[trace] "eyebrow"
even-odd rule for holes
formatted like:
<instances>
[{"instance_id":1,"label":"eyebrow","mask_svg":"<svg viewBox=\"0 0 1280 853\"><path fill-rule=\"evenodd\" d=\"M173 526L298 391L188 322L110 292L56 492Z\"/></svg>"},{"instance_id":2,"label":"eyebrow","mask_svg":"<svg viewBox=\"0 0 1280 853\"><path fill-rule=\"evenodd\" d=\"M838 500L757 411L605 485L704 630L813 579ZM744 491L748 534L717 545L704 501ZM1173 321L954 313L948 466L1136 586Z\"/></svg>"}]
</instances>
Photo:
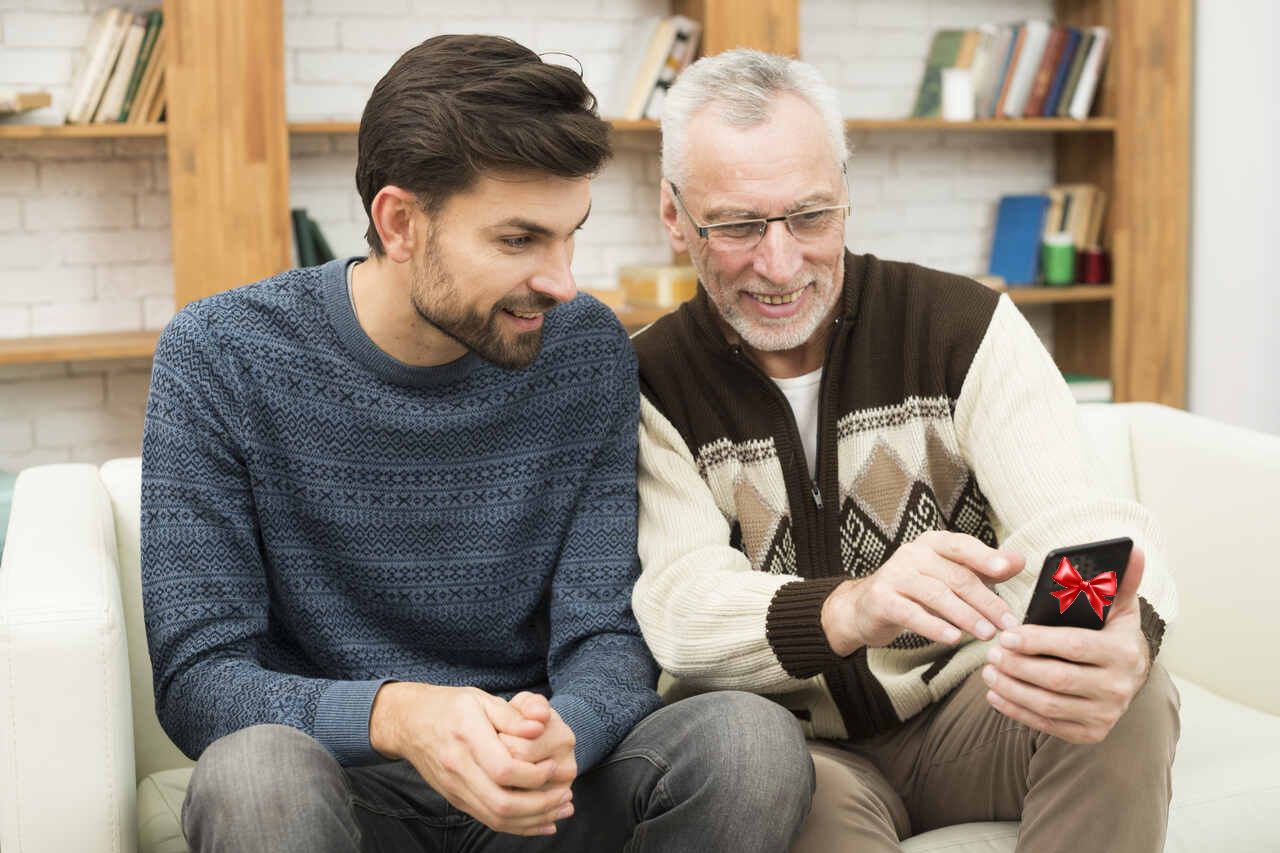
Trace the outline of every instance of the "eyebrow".
<instances>
[{"instance_id":1,"label":"eyebrow","mask_svg":"<svg viewBox=\"0 0 1280 853\"><path fill-rule=\"evenodd\" d=\"M520 217L511 217L491 226L493 230L504 228L516 228L541 237L555 236L555 231L545 225ZM577 225L571 230L576 231L584 225L591 213L591 205L589 204L586 212Z\"/></svg>"},{"instance_id":2,"label":"eyebrow","mask_svg":"<svg viewBox=\"0 0 1280 853\"><path fill-rule=\"evenodd\" d=\"M712 208L703 215L707 217L708 224L713 224L718 221L731 221L759 219L765 218L767 214L739 207L724 206L716 208ZM799 212L817 205L836 203L837 195L827 190L817 190L792 203L786 210L786 214Z\"/></svg>"}]
</instances>

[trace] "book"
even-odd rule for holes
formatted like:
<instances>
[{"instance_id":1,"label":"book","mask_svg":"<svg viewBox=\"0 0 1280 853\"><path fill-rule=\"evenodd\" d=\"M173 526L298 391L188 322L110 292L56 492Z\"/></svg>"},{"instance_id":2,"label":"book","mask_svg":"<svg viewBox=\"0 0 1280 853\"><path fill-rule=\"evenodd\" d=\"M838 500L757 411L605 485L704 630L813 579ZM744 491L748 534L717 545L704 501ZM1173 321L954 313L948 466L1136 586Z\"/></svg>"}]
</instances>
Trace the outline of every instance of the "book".
<instances>
[{"instance_id":1,"label":"book","mask_svg":"<svg viewBox=\"0 0 1280 853\"><path fill-rule=\"evenodd\" d=\"M619 269L619 286L626 296L626 304L636 307L653 308L668 308L676 306L695 296L697 285L697 276L695 268L691 266L653 265L628 265Z\"/></svg>"},{"instance_id":2,"label":"book","mask_svg":"<svg viewBox=\"0 0 1280 853\"><path fill-rule=\"evenodd\" d=\"M158 9L146 13L147 26L139 52L117 120L121 122L127 122L131 108L141 84L142 78L148 66L162 20L162 14Z\"/></svg>"},{"instance_id":3,"label":"book","mask_svg":"<svg viewBox=\"0 0 1280 853\"><path fill-rule=\"evenodd\" d=\"M113 7L100 11L91 24L88 37L79 58L67 114L67 122L77 124L88 123L96 111L107 84L110 72L119 53L130 18L123 10Z\"/></svg>"},{"instance_id":4,"label":"book","mask_svg":"<svg viewBox=\"0 0 1280 853\"><path fill-rule=\"evenodd\" d=\"M1055 116L1060 98L1082 37L1081 31L1075 28L1067 28L1066 41L1047 97L1043 105L1040 115L1047 117Z\"/></svg>"},{"instance_id":5,"label":"book","mask_svg":"<svg viewBox=\"0 0 1280 853\"><path fill-rule=\"evenodd\" d=\"M980 30L967 30L964 34L953 68L970 69L972 64L977 47L980 41L981 35Z\"/></svg>"},{"instance_id":6,"label":"book","mask_svg":"<svg viewBox=\"0 0 1280 853\"><path fill-rule=\"evenodd\" d=\"M133 124L144 124L156 100L162 92L163 75L167 52L167 37L165 28L161 26L158 32L148 61L148 65L144 72L128 116L128 123Z\"/></svg>"},{"instance_id":7,"label":"book","mask_svg":"<svg viewBox=\"0 0 1280 853\"><path fill-rule=\"evenodd\" d=\"M1106 192L1100 188L1095 187L1095 191L1083 248L1092 249L1101 247L1101 232L1106 210L1108 197Z\"/></svg>"},{"instance_id":8,"label":"book","mask_svg":"<svg viewBox=\"0 0 1280 853\"><path fill-rule=\"evenodd\" d=\"M146 30L146 15L130 15L123 42L110 76L100 104L92 119L94 123L116 122L132 75Z\"/></svg>"},{"instance_id":9,"label":"book","mask_svg":"<svg viewBox=\"0 0 1280 853\"><path fill-rule=\"evenodd\" d=\"M20 92L4 89L0 93L0 116L20 113L51 106L52 96L48 91L28 92Z\"/></svg>"},{"instance_id":10,"label":"book","mask_svg":"<svg viewBox=\"0 0 1280 853\"><path fill-rule=\"evenodd\" d=\"M1050 33L1040 65L1036 72L1026 104L1022 112L1023 117L1031 118L1040 116L1052 86L1054 77L1066 43L1067 31L1060 27L1054 27Z\"/></svg>"},{"instance_id":11,"label":"book","mask_svg":"<svg viewBox=\"0 0 1280 853\"><path fill-rule=\"evenodd\" d=\"M293 227L294 245L299 267L308 267L317 265L317 251L306 210L302 208L295 208L290 210Z\"/></svg>"},{"instance_id":12,"label":"book","mask_svg":"<svg viewBox=\"0 0 1280 853\"><path fill-rule=\"evenodd\" d=\"M1051 28L1046 21L1030 20L1025 22L1023 43L1016 62L1010 73L1011 78L1007 95L1001 115L1010 118L1016 118L1022 115L1046 47Z\"/></svg>"},{"instance_id":13,"label":"book","mask_svg":"<svg viewBox=\"0 0 1280 853\"><path fill-rule=\"evenodd\" d=\"M307 219L310 231L311 241L316 254L316 258L315 263L320 264L325 263L336 258L336 256L322 232L317 222L308 216Z\"/></svg>"},{"instance_id":14,"label":"book","mask_svg":"<svg viewBox=\"0 0 1280 853\"><path fill-rule=\"evenodd\" d=\"M1070 102L1078 83L1086 57L1094 39L1094 34L1090 32L1083 32L1081 40L1069 71L1055 112L1058 117L1068 117Z\"/></svg>"},{"instance_id":15,"label":"book","mask_svg":"<svg viewBox=\"0 0 1280 853\"><path fill-rule=\"evenodd\" d=\"M911 114L912 118L938 118L941 112L941 77L943 69L954 67L967 33L959 30L942 30L935 34L926 59L926 63L914 107Z\"/></svg>"},{"instance_id":16,"label":"book","mask_svg":"<svg viewBox=\"0 0 1280 853\"><path fill-rule=\"evenodd\" d=\"M1092 27L1094 37L1084 63L1078 83L1073 93L1068 112L1071 117L1077 120L1085 120L1091 111L1105 62L1109 40L1109 31L1104 27Z\"/></svg>"},{"instance_id":17,"label":"book","mask_svg":"<svg viewBox=\"0 0 1280 853\"><path fill-rule=\"evenodd\" d=\"M674 15L675 35L671 49L655 83L644 109L644 118L660 120L666 94L681 72L691 64L696 53L701 31L701 24L687 17Z\"/></svg>"},{"instance_id":18,"label":"book","mask_svg":"<svg viewBox=\"0 0 1280 853\"><path fill-rule=\"evenodd\" d=\"M1005 196L1000 200L993 240L988 274L1002 277L1009 287L1035 284L1039 271L1040 246L1049 199L1045 194Z\"/></svg>"},{"instance_id":19,"label":"book","mask_svg":"<svg viewBox=\"0 0 1280 853\"><path fill-rule=\"evenodd\" d=\"M1042 240L1049 237L1049 235L1065 230L1063 216L1066 205L1066 193L1061 186L1053 186L1045 192L1050 202L1046 213L1042 236Z\"/></svg>"},{"instance_id":20,"label":"book","mask_svg":"<svg viewBox=\"0 0 1280 853\"><path fill-rule=\"evenodd\" d=\"M1109 403L1113 401L1112 382L1107 379L1086 374L1074 373L1064 373L1063 376L1073 396L1078 403Z\"/></svg>"},{"instance_id":21,"label":"book","mask_svg":"<svg viewBox=\"0 0 1280 853\"><path fill-rule=\"evenodd\" d=\"M1025 38L1025 27L1021 24L1014 24L1012 30L1010 48L1000 75L1000 85L991 117L1003 116L1012 80L1013 70L1018 62Z\"/></svg>"},{"instance_id":22,"label":"book","mask_svg":"<svg viewBox=\"0 0 1280 853\"><path fill-rule=\"evenodd\" d=\"M677 26L673 15L659 20L636 64L623 64L622 68L636 68L634 75L630 78L625 95L620 101L618 118L636 120L644 117L644 111L676 39Z\"/></svg>"},{"instance_id":23,"label":"book","mask_svg":"<svg viewBox=\"0 0 1280 853\"><path fill-rule=\"evenodd\" d=\"M1002 89L1014 42L1015 28L1011 25L1001 25L996 27L992 44L990 70L984 75L985 80L980 83L975 83L976 108L975 113L977 118L991 119L996 113L996 105Z\"/></svg>"},{"instance_id":24,"label":"book","mask_svg":"<svg viewBox=\"0 0 1280 853\"><path fill-rule=\"evenodd\" d=\"M995 73L997 42L1000 34L997 27L988 24L978 27L978 42L974 52L971 74L974 96L974 114L976 119L982 117L981 105L984 92L990 87L990 79Z\"/></svg>"}]
</instances>

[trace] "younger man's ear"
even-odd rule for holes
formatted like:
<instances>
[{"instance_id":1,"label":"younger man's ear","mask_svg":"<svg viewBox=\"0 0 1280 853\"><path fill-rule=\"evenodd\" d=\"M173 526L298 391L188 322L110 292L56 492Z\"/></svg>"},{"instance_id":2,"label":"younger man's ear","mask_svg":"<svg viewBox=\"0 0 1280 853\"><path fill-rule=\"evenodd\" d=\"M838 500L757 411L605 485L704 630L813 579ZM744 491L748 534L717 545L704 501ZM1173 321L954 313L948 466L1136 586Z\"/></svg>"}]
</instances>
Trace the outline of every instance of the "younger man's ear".
<instances>
[{"instance_id":1,"label":"younger man's ear","mask_svg":"<svg viewBox=\"0 0 1280 853\"><path fill-rule=\"evenodd\" d=\"M393 185L386 185L378 192L371 205L371 219L381 239L387 258L403 264L412 258L417 244L424 236L417 213L422 210L414 193Z\"/></svg>"},{"instance_id":2,"label":"younger man's ear","mask_svg":"<svg viewBox=\"0 0 1280 853\"><path fill-rule=\"evenodd\" d=\"M688 245L678 222L679 209L677 206L670 182L664 178L660 185L660 214L664 230L675 253L684 253L688 251Z\"/></svg>"}]
</instances>

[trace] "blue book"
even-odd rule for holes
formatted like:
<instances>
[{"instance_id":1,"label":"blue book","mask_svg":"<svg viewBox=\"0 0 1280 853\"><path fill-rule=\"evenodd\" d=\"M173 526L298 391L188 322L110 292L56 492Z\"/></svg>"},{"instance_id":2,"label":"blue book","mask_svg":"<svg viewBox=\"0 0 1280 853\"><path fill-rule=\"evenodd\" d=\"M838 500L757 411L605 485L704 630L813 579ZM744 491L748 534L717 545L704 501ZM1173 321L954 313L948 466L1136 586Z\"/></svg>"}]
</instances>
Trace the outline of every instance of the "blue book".
<instances>
[{"instance_id":1,"label":"blue book","mask_svg":"<svg viewBox=\"0 0 1280 853\"><path fill-rule=\"evenodd\" d=\"M1057 108L1072 61L1082 39L1082 33L1078 28L1070 27L1068 31L1066 44L1056 70L1050 90L1042 108L1041 115L1045 117L1052 117L1056 115Z\"/></svg>"},{"instance_id":2,"label":"blue book","mask_svg":"<svg viewBox=\"0 0 1280 853\"><path fill-rule=\"evenodd\" d=\"M1001 276L1009 287L1036 284L1039 268L1040 245L1046 213L1050 202L1046 195L1002 196L999 206L990 259L989 274Z\"/></svg>"}]
</instances>

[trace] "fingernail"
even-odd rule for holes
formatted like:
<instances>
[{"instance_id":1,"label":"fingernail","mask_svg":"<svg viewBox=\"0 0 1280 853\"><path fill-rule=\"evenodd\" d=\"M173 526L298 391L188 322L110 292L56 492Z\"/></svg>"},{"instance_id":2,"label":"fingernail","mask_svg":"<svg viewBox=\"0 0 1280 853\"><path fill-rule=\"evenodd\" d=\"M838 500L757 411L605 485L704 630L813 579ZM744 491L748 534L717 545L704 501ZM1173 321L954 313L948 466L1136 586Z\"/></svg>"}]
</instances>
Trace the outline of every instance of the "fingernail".
<instances>
[{"instance_id":1,"label":"fingernail","mask_svg":"<svg viewBox=\"0 0 1280 853\"><path fill-rule=\"evenodd\" d=\"M1020 637L1015 633L1009 632L1005 632L1000 635L1000 642L1007 647L1012 648L1018 648L1020 644Z\"/></svg>"},{"instance_id":2,"label":"fingernail","mask_svg":"<svg viewBox=\"0 0 1280 853\"><path fill-rule=\"evenodd\" d=\"M988 665L983 668L982 675L985 682L989 685L993 685L996 679L996 674L994 668Z\"/></svg>"},{"instance_id":3,"label":"fingernail","mask_svg":"<svg viewBox=\"0 0 1280 853\"><path fill-rule=\"evenodd\" d=\"M1007 560L1003 558L998 557L993 559L990 564L991 569L996 572L1002 572L1007 568L1009 564Z\"/></svg>"},{"instance_id":4,"label":"fingernail","mask_svg":"<svg viewBox=\"0 0 1280 853\"><path fill-rule=\"evenodd\" d=\"M1002 652L997 646L993 646L988 649L987 657L988 661L993 664L998 664L1003 656Z\"/></svg>"},{"instance_id":5,"label":"fingernail","mask_svg":"<svg viewBox=\"0 0 1280 853\"><path fill-rule=\"evenodd\" d=\"M995 629L993 625L984 619L982 619L975 625L975 631L977 636L984 640L991 639L995 634Z\"/></svg>"},{"instance_id":6,"label":"fingernail","mask_svg":"<svg viewBox=\"0 0 1280 853\"><path fill-rule=\"evenodd\" d=\"M570 803L573 795L571 790L566 792L560 801L560 804Z\"/></svg>"},{"instance_id":7,"label":"fingernail","mask_svg":"<svg viewBox=\"0 0 1280 853\"><path fill-rule=\"evenodd\" d=\"M1011 613L1007 612L1001 616L1001 624L1004 629L1011 630L1017 627L1019 623L1016 617Z\"/></svg>"},{"instance_id":8,"label":"fingernail","mask_svg":"<svg viewBox=\"0 0 1280 853\"><path fill-rule=\"evenodd\" d=\"M557 819L565 819L569 817L573 814L573 805L567 805L557 813Z\"/></svg>"},{"instance_id":9,"label":"fingernail","mask_svg":"<svg viewBox=\"0 0 1280 853\"><path fill-rule=\"evenodd\" d=\"M961 633L958 629L951 627L944 632L944 640L949 643L953 643L958 642L961 637Z\"/></svg>"}]
</instances>

